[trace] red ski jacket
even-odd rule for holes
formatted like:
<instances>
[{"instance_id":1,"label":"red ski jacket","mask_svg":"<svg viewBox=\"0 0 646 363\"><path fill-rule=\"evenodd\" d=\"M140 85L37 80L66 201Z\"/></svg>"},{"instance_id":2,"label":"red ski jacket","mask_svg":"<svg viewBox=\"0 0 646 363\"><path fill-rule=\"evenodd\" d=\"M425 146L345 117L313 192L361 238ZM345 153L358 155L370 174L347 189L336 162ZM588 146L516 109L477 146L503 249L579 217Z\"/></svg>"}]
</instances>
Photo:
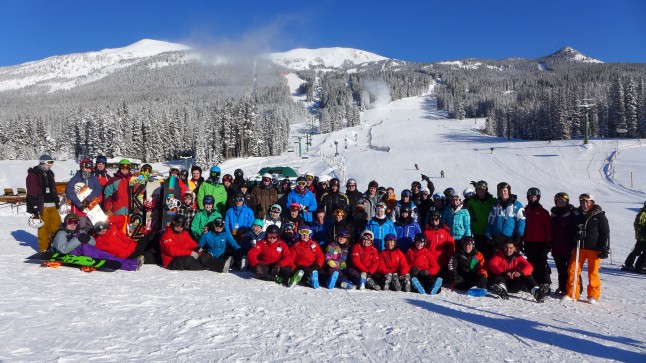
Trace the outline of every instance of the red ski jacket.
<instances>
[{"instance_id":1,"label":"red ski jacket","mask_svg":"<svg viewBox=\"0 0 646 363\"><path fill-rule=\"evenodd\" d=\"M410 268L407 261L406 257L402 251L397 248L390 250L386 249L379 253L379 266L377 271L381 274L396 273L400 276L403 276L409 273Z\"/></svg>"},{"instance_id":2,"label":"red ski jacket","mask_svg":"<svg viewBox=\"0 0 646 363\"><path fill-rule=\"evenodd\" d=\"M533 269L532 265L523 257L516 252L512 256L508 257L501 251L497 251L491 259L488 265L490 271L492 275L502 275L511 272L521 272L523 276L528 276L532 273Z\"/></svg>"},{"instance_id":3,"label":"red ski jacket","mask_svg":"<svg viewBox=\"0 0 646 363\"><path fill-rule=\"evenodd\" d=\"M418 249L414 246L408 250L406 254L408 263L411 268L415 267L421 271L425 270L429 272L430 275L434 276L439 273L440 268L436 260L433 256L430 250L427 248Z\"/></svg>"},{"instance_id":4,"label":"red ski jacket","mask_svg":"<svg viewBox=\"0 0 646 363\"><path fill-rule=\"evenodd\" d=\"M539 204L533 208L528 205L525 207L526 221L523 240L529 242L538 242L551 243L551 220L550 213Z\"/></svg>"},{"instance_id":5,"label":"red ski jacket","mask_svg":"<svg viewBox=\"0 0 646 363\"><path fill-rule=\"evenodd\" d=\"M133 253L138 243L122 232L117 224L118 223L111 223L108 228L107 232L103 235L95 235L96 247L113 255L120 258L127 258Z\"/></svg>"},{"instance_id":6,"label":"red ski jacket","mask_svg":"<svg viewBox=\"0 0 646 363\"><path fill-rule=\"evenodd\" d=\"M440 268L444 267L448 267L448 265L455 252L455 242L449 231L448 227L444 226L436 229L429 228L424 231L427 239L427 247L436 260Z\"/></svg>"},{"instance_id":7,"label":"red ski jacket","mask_svg":"<svg viewBox=\"0 0 646 363\"><path fill-rule=\"evenodd\" d=\"M352 266L360 272L364 272L368 273L373 274L377 271L379 264L379 258L377 249L372 245L368 246L364 246L359 242L352 247L351 252L350 259Z\"/></svg>"},{"instance_id":8,"label":"red ski jacket","mask_svg":"<svg viewBox=\"0 0 646 363\"><path fill-rule=\"evenodd\" d=\"M261 239L254 247L250 249L247 255L250 267L254 267L259 264L263 264L269 266L278 263L281 267L288 267L295 268L293 257L291 252L287 244L281 240L277 240L277 242L270 243L265 239Z\"/></svg>"},{"instance_id":9,"label":"red ski jacket","mask_svg":"<svg viewBox=\"0 0 646 363\"><path fill-rule=\"evenodd\" d=\"M321 249L319 244L313 240L310 240L306 242L299 239L295 244L290 247L290 250L293 256L295 266L304 267L310 267L315 264L320 268L324 265L325 257Z\"/></svg>"},{"instance_id":10,"label":"red ski jacket","mask_svg":"<svg viewBox=\"0 0 646 363\"><path fill-rule=\"evenodd\" d=\"M189 233L185 230L180 233L176 233L169 227L167 227L162 235L160 239L160 247L162 260L164 267L167 267L174 257L189 256L197 247L197 242L192 239Z\"/></svg>"}]
</instances>

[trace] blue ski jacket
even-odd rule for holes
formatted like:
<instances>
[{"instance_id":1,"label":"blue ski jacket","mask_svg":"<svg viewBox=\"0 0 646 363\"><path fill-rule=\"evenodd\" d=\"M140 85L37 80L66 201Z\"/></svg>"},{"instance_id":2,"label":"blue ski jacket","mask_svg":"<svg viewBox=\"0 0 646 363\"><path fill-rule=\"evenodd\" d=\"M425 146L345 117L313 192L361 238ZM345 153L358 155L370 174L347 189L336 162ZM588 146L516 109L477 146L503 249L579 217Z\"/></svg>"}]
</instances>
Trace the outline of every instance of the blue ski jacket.
<instances>
[{"instance_id":1,"label":"blue ski jacket","mask_svg":"<svg viewBox=\"0 0 646 363\"><path fill-rule=\"evenodd\" d=\"M381 223L377 219L376 217L373 217L367 224L365 229L371 231L374 235L374 245L376 249L380 252L385 248L385 243L384 239L385 235L391 233L396 235L397 233L394 223L388 218L384 218L385 222Z\"/></svg>"},{"instance_id":2,"label":"blue ski jacket","mask_svg":"<svg viewBox=\"0 0 646 363\"><path fill-rule=\"evenodd\" d=\"M233 237L228 231L225 230L217 234L215 231L210 231L206 233L200 238L198 246L201 248L203 248L215 258L220 258L224 253L226 249L226 245L229 244L233 249L237 250L241 248L237 243Z\"/></svg>"},{"instance_id":3,"label":"blue ski jacket","mask_svg":"<svg viewBox=\"0 0 646 363\"><path fill-rule=\"evenodd\" d=\"M317 210L317 202L315 197L313 193L307 189L304 190L304 193L299 193L297 189L293 189L288 195L286 203L286 209L293 203L301 204L301 209L299 213L305 222L312 222L312 212Z\"/></svg>"},{"instance_id":4,"label":"blue ski jacket","mask_svg":"<svg viewBox=\"0 0 646 363\"><path fill-rule=\"evenodd\" d=\"M414 240L414 238L417 233L421 233L421 229L419 223L416 222L410 217L408 223L404 222L402 223L401 221L395 224L395 228L397 232L397 245L402 252L407 252L410 248Z\"/></svg>"},{"instance_id":5,"label":"blue ski jacket","mask_svg":"<svg viewBox=\"0 0 646 363\"><path fill-rule=\"evenodd\" d=\"M471 220L469 210L462 208L463 206L461 203L455 210L449 206L449 207L443 209L441 213L441 222L448 226L455 241L459 241L465 236L472 236L471 227Z\"/></svg>"},{"instance_id":6,"label":"blue ski jacket","mask_svg":"<svg viewBox=\"0 0 646 363\"><path fill-rule=\"evenodd\" d=\"M525 223L525 210L521 203L516 200L516 195L512 195L509 200L503 202L498 198L493 205L488 218L488 226L486 236L489 238L499 235L503 235L507 237L521 237L524 235Z\"/></svg>"},{"instance_id":7,"label":"blue ski jacket","mask_svg":"<svg viewBox=\"0 0 646 363\"><path fill-rule=\"evenodd\" d=\"M250 229L255 219L254 213L248 206L243 205L241 206L233 206L226 212L224 220L225 220L225 228L230 231L232 235L236 235L238 230L243 230Z\"/></svg>"}]
</instances>

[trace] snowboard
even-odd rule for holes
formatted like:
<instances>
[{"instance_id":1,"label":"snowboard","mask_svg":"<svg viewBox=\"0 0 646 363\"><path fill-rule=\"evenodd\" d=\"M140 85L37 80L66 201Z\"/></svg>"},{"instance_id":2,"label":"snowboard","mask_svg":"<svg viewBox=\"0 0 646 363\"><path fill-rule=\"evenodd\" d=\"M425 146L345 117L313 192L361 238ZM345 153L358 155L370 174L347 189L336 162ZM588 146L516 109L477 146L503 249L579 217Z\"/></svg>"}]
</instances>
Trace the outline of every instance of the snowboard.
<instances>
[{"instance_id":1,"label":"snowboard","mask_svg":"<svg viewBox=\"0 0 646 363\"><path fill-rule=\"evenodd\" d=\"M117 261L101 259L95 259L91 257L57 253L58 252L40 252L26 258L29 260L39 260L47 262L60 262L63 266L78 267L91 267L97 269L109 271L113 271L121 268L121 263ZM46 267L46 264L42 265Z\"/></svg>"},{"instance_id":2,"label":"snowboard","mask_svg":"<svg viewBox=\"0 0 646 363\"><path fill-rule=\"evenodd\" d=\"M159 229L160 209L160 201L161 184L159 180L153 177L146 180L144 176L139 174L130 179L129 185L131 198L129 232L130 236L134 238L139 238L152 231Z\"/></svg>"},{"instance_id":3,"label":"snowboard","mask_svg":"<svg viewBox=\"0 0 646 363\"><path fill-rule=\"evenodd\" d=\"M164 229L169 226L173 218L178 212L179 208L181 205L181 190L179 177L171 176L163 182L162 192L164 208L163 207L161 229Z\"/></svg>"},{"instance_id":4,"label":"snowboard","mask_svg":"<svg viewBox=\"0 0 646 363\"><path fill-rule=\"evenodd\" d=\"M481 297L485 296L489 293L487 289L475 287L471 287L466 293L467 296L476 297Z\"/></svg>"},{"instance_id":5,"label":"snowboard","mask_svg":"<svg viewBox=\"0 0 646 363\"><path fill-rule=\"evenodd\" d=\"M83 210L83 211L91 222L95 224L99 222L106 222L108 218L102 209L100 205L100 198L96 197L89 201L88 207ZM92 193L92 189L83 183L79 182L74 185L75 192L80 201L84 202L88 196Z\"/></svg>"}]
</instances>

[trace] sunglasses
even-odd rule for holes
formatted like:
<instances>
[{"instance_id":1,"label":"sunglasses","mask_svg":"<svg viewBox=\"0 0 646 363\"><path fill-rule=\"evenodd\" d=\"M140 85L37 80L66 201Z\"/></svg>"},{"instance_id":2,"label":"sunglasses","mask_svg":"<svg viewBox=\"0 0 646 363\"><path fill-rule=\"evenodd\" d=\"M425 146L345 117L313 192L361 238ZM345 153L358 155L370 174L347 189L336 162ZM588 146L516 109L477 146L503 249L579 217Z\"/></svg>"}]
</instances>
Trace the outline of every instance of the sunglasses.
<instances>
[{"instance_id":1,"label":"sunglasses","mask_svg":"<svg viewBox=\"0 0 646 363\"><path fill-rule=\"evenodd\" d=\"M184 199L193 199L193 196L191 195L186 195L185 194Z\"/></svg>"},{"instance_id":2,"label":"sunglasses","mask_svg":"<svg viewBox=\"0 0 646 363\"><path fill-rule=\"evenodd\" d=\"M131 166L129 165L120 165L119 169L128 170L132 169L131 168Z\"/></svg>"},{"instance_id":3,"label":"sunglasses","mask_svg":"<svg viewBox=\"0 0 646 363\"><path fill-rule=\"evenodd\" d=\"M77 219L68 219L66 222L67 225L77 225L81 222Z\"/></svg>"},{"instance_id":4,"label":"sunglasses","mask_svg":"<svg viewBox=\"0 0 646 363\"><path fill-rule=\"evenodd\" d=\"M589 194L581 194L579 197L579 201L590 201L592 200Z\"/></svg>"}]
</instances>

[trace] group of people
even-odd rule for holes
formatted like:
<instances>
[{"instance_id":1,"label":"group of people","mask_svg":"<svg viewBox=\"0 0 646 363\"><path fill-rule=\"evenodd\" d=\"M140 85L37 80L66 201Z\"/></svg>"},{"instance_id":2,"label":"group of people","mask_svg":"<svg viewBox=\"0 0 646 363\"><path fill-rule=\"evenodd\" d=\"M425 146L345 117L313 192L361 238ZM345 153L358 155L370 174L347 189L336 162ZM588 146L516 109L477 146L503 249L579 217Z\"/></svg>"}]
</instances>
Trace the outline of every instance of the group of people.
<instances>
[{"instance_id":1,"label":"group of people","mask_svg":"<svg viewBox=\"0 0 646 363\"><path fill-rule=\"evenodd\" d=\"M578 300L581 293L580 276L583 264L588 263L587 300L593 304L600 298L599 261L609 255L609 222L592 194L580 194L578 207L571 205L568 193L556 193L550 212L541 205L541 191L534 187L526 191L527 202L524 206L505 181L496 185L496 197L490 193L488 183L481 180L459 193L451 187L438 194L430 179L422 174L425 187L417 180L397 198L394 188L385 188L373 179L364 193L360 192L354 179L347 180L345 193L341 191L341 180L307 172L293 183L288 179L277 182L271 174L264 174L258 185L251 185L240 168L222 177L219 166L211 167L205 180L201 168L193 166L190 172L172 168L170 174L179 178L182 200L177 202L178 211L168 225L158 224L138 240L128 235L131 163L124 159L113 176L106 174L104 157L81 161L79 171L67 185L84 182L102 199L102 205L109 217L107 222L92 224L84 214L87 202L78 200L71 189L68 197L74 209L60 222L50 156L42 155L39 165L30 169L27 176L28 211L43 221L38 233L40 249L53 248L59 252L86 255L100 250L102 258L121 259L124 269L135 269L144 262L157 262L169 269L228 271L232 268L251 269L257 278L289 285L308 284L315 288L319 286L438 293L443 285L464 291L474 287L491 290L504 299L511 293L528 290L539 303L551 292L551 270L547 262L548 254L552 252L558 275L556 294L564 299ZM164 196L158 192L157 203L144 203L153 211L165 208ZM145 163L138 172L151 179L151 166ZM642 219L638 240L644 236ZM643 266L643 253L636 265Z\"/></svg>"}]
</instances>

